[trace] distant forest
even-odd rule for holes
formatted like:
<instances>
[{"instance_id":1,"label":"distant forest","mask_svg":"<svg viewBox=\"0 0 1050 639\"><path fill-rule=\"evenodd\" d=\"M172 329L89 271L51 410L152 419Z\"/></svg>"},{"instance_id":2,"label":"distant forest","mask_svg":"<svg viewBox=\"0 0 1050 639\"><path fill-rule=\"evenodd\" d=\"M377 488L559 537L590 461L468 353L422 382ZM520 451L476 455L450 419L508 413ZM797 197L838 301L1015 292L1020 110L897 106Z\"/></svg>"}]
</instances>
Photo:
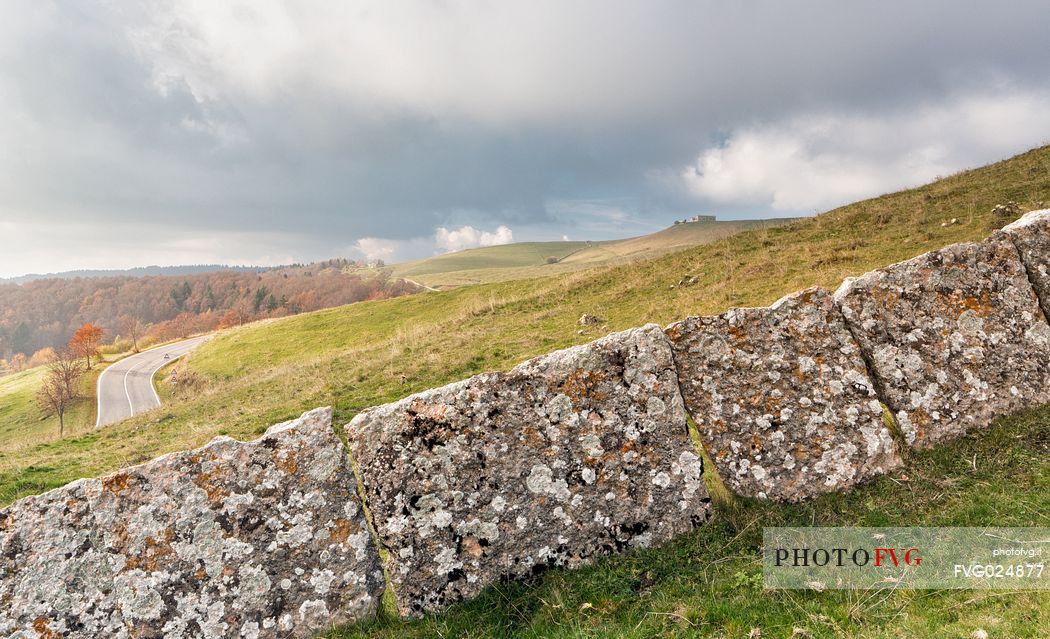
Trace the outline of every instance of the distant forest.
<instances>
[{"instance_id":1,"label":"distant forest","mask_svg":"<svg viewBox=\"0 0 1050 639\"><path fill-rule=\"evenodd\" d=\"M9 283L21 284L42 279L71 279L81 277L119 277L123 276L136 277L159 275L186 275L208 273L223 271L262 272L276 267L231 266L218 264L202 264L200 265L166 266L151 266L122 269L88 270L87 269L43 274L29 274L16 277L0 278L0 284Z\"/></svg>"},{"instance_id":2,"label":"distant forest","mask_svg":"<svg viewBox=\"0 0 1050 639\"><path fill-rule=\"evenodd\" d=\"M77 328L88 322L103 327L107 344L117 338L131 320L142 326L142 335L151 341L162 341L260 319L290 315L364 300L381 299L417 292L417 286L401 280L390 279L384 270L366 269L362 263L339 259L305 265L296 265L257 272L233 270L187 275L92 277L38 279L22 284L0 283L0 358L10 359L20 353L27 357L43 348L63 348Z\"/></svg>"}]
</instances>

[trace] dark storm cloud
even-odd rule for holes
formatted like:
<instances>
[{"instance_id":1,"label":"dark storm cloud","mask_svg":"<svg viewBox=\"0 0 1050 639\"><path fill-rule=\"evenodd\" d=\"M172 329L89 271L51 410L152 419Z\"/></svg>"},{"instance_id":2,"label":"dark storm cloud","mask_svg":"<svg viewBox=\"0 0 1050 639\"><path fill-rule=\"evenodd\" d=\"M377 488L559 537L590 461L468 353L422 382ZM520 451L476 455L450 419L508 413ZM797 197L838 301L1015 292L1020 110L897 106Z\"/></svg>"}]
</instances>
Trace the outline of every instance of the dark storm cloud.
<instances>
[{"instance_id":1,"label":"dark storm cloud","mask_svg":"<svg viewBox=\"0 0 1050 639\"><path fill-rule=\"evenodd\" d=\"M887 189L1035 146L1050 134L1045 3L866 2L529 2L359 3L281 2L210 3L191 0L153 3L17 1L0 10L0 233L24 239L21 253L0 257L0 274L43 269L55 260L57 227L77 228L91 248L62 254L97 266L118 245L128 261L160 250L157 261L310 258L346 251L363 237L403 240L433 236L437 227L468 224L488 231L507 224L518 238L611 232L610 228L660 227L678 212L708 210L730 215L790 214Z\"/></svg>"}]
</instances>

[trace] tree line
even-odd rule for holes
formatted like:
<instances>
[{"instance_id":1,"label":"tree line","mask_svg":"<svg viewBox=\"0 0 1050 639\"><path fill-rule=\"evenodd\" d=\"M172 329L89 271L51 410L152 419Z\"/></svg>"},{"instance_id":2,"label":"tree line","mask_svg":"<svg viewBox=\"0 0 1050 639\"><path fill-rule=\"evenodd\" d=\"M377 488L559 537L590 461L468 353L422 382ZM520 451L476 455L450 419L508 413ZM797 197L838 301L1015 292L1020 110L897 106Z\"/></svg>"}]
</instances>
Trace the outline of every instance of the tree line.
<instances>
[{"instance_id":1,"label":"tree line","mask_svg":"<svg viewBox=\"0 0 1050 639\"><path fill-rule=\"evenodd\" d=\"M67 346L76 329L88 324L101 328L108 337L122 340L136 350L143 339L152 342L165 341L265 318L285 316L365 300L381 299L416 292L416 285L390 278L385 271L365 269L360 263L339 259L316 263L290 266L256 273L229 271L177 276L109 277L37 280L23 284L0 284L0 359L7 360L0 369L14 370L45 363Z\"/></svg>"}]
</instances>

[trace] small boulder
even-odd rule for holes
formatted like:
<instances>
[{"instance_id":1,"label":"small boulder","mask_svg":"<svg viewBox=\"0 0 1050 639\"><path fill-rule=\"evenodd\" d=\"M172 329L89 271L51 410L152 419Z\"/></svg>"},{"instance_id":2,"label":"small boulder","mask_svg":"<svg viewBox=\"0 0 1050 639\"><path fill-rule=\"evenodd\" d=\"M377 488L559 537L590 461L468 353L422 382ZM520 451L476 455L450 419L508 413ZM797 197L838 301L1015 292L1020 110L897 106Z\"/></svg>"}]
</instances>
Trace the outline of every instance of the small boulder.
<instances>
[{"instance_id":1,"label":"small boulder","mask_svg":"<svg viewBox=\"0 0 1050 639\"><path fill-rule=\"evenodd\" d=\"M578 319L578 324L582 326L597 326L605 323L605 319L600 316L585 313Z\"/></svg>"}]
</instances>

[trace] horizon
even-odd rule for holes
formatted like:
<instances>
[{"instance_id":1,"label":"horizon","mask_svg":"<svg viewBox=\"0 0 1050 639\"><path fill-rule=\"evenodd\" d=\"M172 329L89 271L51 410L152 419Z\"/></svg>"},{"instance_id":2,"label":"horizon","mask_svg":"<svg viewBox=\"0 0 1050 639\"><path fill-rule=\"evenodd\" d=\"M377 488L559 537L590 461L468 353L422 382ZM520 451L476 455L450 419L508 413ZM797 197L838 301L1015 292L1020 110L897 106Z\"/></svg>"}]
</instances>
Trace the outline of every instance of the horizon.
<instances>
[{"instance_id":1,"label":"horizon","mask_svg":"<svg viewBox=\"0 0 1050 639\"><path fill-rule=\"evenodd\" d=\"M330 256L306 262L288 262L269 264L237 263L185 263L136 265L122 268L77 268L61 271L22 273L14 275L0 275L0 282L15 282L28 279L46 279L66 275L74 275L80 273L101 273L120 276L132 271L155 269L210 268L217 270L230 269L251 270L256 269L265 270L317 263L332 260L344 259L351 261L375 261L368 258L341 256ZM444 251L436 251L431 254L405 260L387 261L376 257L388 267L455 253L515 244L593 242L612 242L642 237L650 234L642 234L595 239L587 238L572 239L564 238L514 241L467 247ZM669 229L681 223L694 223L686 219L674 220L671 225L658 229L656 233ZM778 216L764 219L799 219L791 216ZM712 214L713 221L742 221L740 220L721 219ZM205 273L212 271L199 271Z\"/></svg>"},{"instance_id":2,"label":"horizon","mask_svg":"<svg viewBox=\"0 0 1050 639\"><path fill-rule=\"evenodd\" d=\"M206 263L270 266L340 257L402 262L463 249L525 241L602 240L654 233L682 215L713 214L724 220L806 216L1002 159L1050 142L1050 79L1043 68L1045 8L1037 2L971 4L963 14L947 1L849 4L810 0L788 6L768 0L744 8L711 2L533 3L344 4L272 2L213 6L180 0L166 5L78 0L61 3L17 0L0 11L0 135L7 153L0 155L0 276Z\"/></svg>"}]
</instances>

